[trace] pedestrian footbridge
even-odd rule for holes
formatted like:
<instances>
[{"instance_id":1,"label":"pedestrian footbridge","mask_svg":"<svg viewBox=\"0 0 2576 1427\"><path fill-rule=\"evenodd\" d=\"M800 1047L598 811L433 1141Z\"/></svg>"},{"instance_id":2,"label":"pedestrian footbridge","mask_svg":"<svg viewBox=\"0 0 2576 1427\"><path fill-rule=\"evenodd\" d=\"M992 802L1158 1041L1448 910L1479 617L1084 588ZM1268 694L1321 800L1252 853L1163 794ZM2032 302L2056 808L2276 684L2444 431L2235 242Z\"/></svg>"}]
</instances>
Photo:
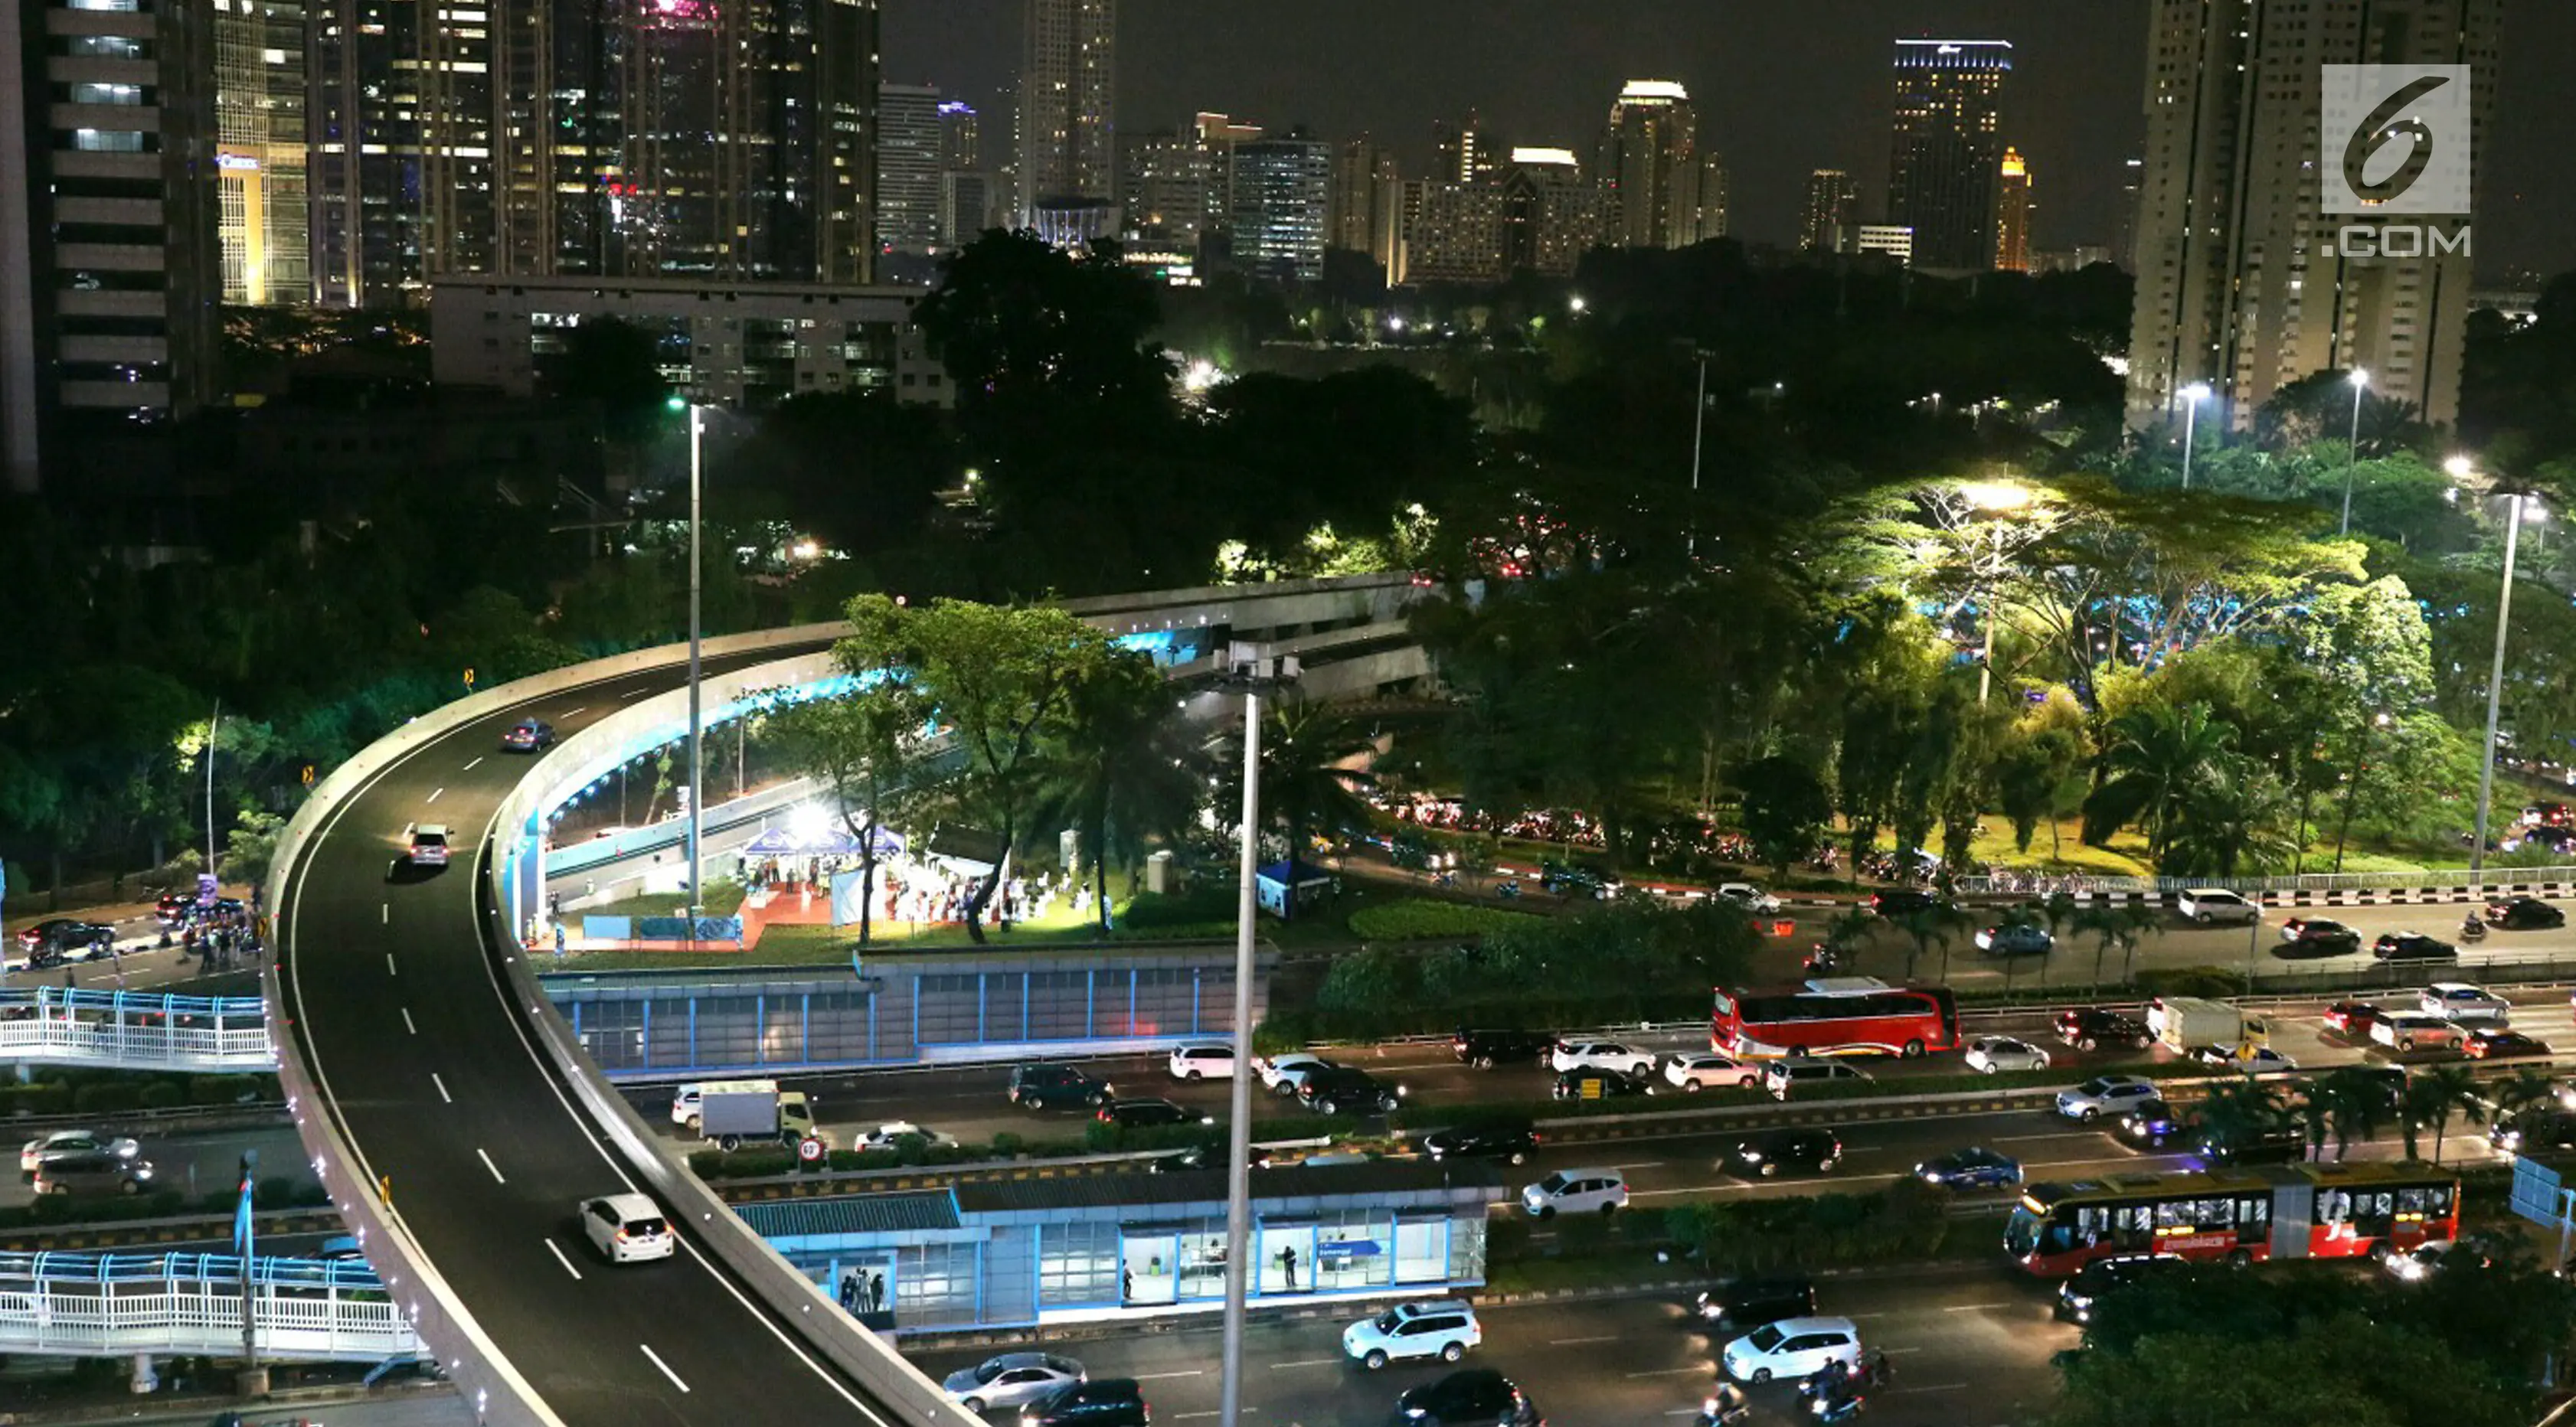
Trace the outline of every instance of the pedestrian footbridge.
<instances>
[{"instance_id":1,"label":"pedestrian footbridge","mask_svg":"<svg viewBox=\"0 0 2576 1427\"><path fill-rule=\"evenodd\" d=\"M238 1357L242 1350L243 1260L237 1256L196 1254L0 1253L0 1353L99 1356L199 1354ZM413 1357L420 1347L409 1315L384 1289L374 1271L360 1259L333 1261L259 1257L250 1259L250 1302L258 1354L263 1361L359 1361L381 1363Z\"/></svg>"},{"instance_id":2,"label":"pedestrian footbridge","mask_svg":"<svg viewBox=\"0 0 2576 1427\"><path fill-rule=\"evenodd\" d=\"M0 1061L171 1070L203 1073L272 1071L278 1066L264 1004L260 998L220 998L40 986L0 989Z\"/></svg>"}]
</instances>

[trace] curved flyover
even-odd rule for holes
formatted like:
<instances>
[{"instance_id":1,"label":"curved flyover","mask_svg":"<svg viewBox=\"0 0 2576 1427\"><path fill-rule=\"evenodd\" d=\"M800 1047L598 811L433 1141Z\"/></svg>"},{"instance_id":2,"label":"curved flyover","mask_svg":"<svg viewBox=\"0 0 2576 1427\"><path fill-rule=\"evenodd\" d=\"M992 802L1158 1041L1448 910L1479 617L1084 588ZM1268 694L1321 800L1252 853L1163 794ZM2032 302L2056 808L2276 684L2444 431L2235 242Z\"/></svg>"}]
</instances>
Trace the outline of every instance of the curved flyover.
<instances>
[{"instance_id":1,"label":"curved flyover","mask_svg":"<svg viewBox=\"0 0 2576 1427\"><path fill-rule=\"evenodd\" d=\"M968 1424L928 1380L845 1314L655 1147L648 1129L591 1068L517 953L514 909L536 899L533 848L544 814L593 762L612 765L653 720L667 718L685 678L685 649L663 648L559 671L477 695L413 721L333 773L281 837L271 888L279 951L266 987L297 1124L319 1174L420 1334L485 1422L577 1427L746 1421ZM1327 600L1353 618L1381 618L1402 599L1402 577L1244 591L1189 591L1074 607L1113 632L1197 626L1297 630ZM670 1262L612 1269L590 1254L572 1215L579 1198L629 1187L654 1196L682 1230L682 1252ZM814 678L836 625L709 640L704 664L711 689ZM447 823L458 857L444 873L416 881L394 875L406 824ZM534 763L499 752L500 732L531 714L569 735Z\"/></svg>"}]
</instances>

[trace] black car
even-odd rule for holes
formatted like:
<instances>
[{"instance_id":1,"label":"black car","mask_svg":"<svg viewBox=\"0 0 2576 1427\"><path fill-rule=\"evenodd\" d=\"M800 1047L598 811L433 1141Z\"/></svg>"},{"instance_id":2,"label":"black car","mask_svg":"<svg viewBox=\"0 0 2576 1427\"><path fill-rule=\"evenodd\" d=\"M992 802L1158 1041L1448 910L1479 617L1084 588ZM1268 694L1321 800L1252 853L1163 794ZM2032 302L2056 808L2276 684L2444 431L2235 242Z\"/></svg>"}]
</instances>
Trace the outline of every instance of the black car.
<instances>
[{"instance_id":1,"label":"black car","mask_svg":"<svg viewBox=\"0 0 2576 1427\"><path fill-rule=\"evenodd\" d=\"M1453 1034L1452 1051L1457 1060L1480 1069L1491 1069L1500 1064L1543 1060L1557 1044L1556 1037L1552 1033L1530 1031L1462 1028Z\"/></svg>"},{"instance_id":2,"label":"black car","mask_svg":"<svg viewBox=\"0 0 2576 1427\"><path fill-rule=\"evenodd\" d=\"M1621 879L1614 874L1576 864L1549 862L1543 865L1540 878L1543 889L1561 896L1582 895L1597 899L1615 895L1621 885Z\"/></svg>"},{"instance_id":3,"label":"black car","mask_svg":"<svg viewBox=\"0 0 2576 1427\"><path fill-rule=\"evenodd\" d=\"M2294 1163L2305 1159L2308 1147L2305 1131L2293 1125L2220 1137L2209 1132L2199 1126L2198 1153L2212 1166L2264 1163Z\"/></svg>"},{"instance_id":4,"label":"black car","mask_svg":"<svg viewBox=\"0 0 2576 1427\"><path fill-rule=\"evenodd\" d=\"M196 891L190 890L165 893L156 900L156 919L166 927L179 927L204 915L238 915L245 910L243 900L232 897L218 897L211 906L201 906Z\"/></svg>"},{"instance_id":5,"label":"black car","mask_svg":"<svg viewBox=\"0 0 2576 1427\"><path fill-rule=\"evenodd\" d=\"M53 918L23 929L16 935L19 946L34 957L59 959L75 952L87 952L92 948L113 944L114 930L106 925L70 918Z\"/></svg>"},{"instance_id":6,"label":"black car","mask_svg":"<svg viewBox=\"0 0 2576 1427\"><path fill-rule=\"evenodd\" d=\"M1773 1177L1788 1169L1831 1171L1842 1158L1842 1147L1834 1130L1816 1127L1793 1127L1757 1133L1740 1140L1724 1166L1743 1177Z\"/></svg>"},{"instance_id":7,"label":"black car","mask_svg":"<svg viewBox=\"0 0 2576 1427\"><path fill-rule=\"evenodd\" d=\"M1224 1162L1224 1147L1201 1144L1193 1146L1178 1154L1155 1158L1147 1162L1146 1169L1152 1173L1173 1173L1221 1167ZM1247 1164L1255 1170L1270 1167L1271 1151L1254 1145L1248 1149Z\"/></svg>"},{"instance_id":8,"label":"black car","mask_svg":"<svg viewBox=\"0 0 2576 1427\"><path fill-rule=\"evenodd\" d=\"M2060 1012L2055 1021L2056 1033L2061 1042L2088 1051L2107 1045L2128 1045L2141 1050L2150 1046L2154 1039L2151 1028L2141 1019L2103 1008L2082 1008Z\"/></svg>"},{"instance_id":9,"label":"black car","mask_svg":"<svg viewBox=\"0 0 2576 1427\"><path fill-rule=\"evenodd\" d=\"M1741 1334L1778 1320L1809 1316L1817 1310L1814 1283L1803 1276L1744 1277L1699 1294L1693 1315L1686 1323L1708 1333Z\"/></svg>"},{"instance_id":10,"label":"black car","mask_svg":"<svg viewBox=\"0 0 2576 1427\"><path fill-rule=\"evenodd\" d=\"M1184 1124L1213 1123L1213 1119L1166 1099L1142 1098L1112 1100L1098 1108L1095 1119L1124 1128L1145 1128Z\"/></svg>"},{"instance_id":11,"label":"black car","mask_svg":"<svg viewBox=\"0 0 2576 1427\"><path fill-rule=\"evenodd\" d=\"M1095 1109L1114 1098L1114 1086L1069 1066L1046 1064L1028 1064L1015 1067L1011 1073L1008 1094L1013 1103L1025 1109L1042 1110L1050 1106L1078 1106Z\"/></svg>"},{"instance_id":12,"label":"black car","mask_svg":"<svg viewBox=\"0 0 2576 1427\"><path fill-rule=\"evenodd\" d=\"M2500 1151L2515 1154L2576 1150L2576 1114L2554 1109L2521 1110L2500 1118L2490 1128L2489 1137L2491 1144Z\"/></svg>"},{"instance_id":13,"label":"black car","mask_svg":"<svg viewBox=\"0 0 2576 1427\"><path fill-rule=\"evenodd\" d=\"M2184 1132L2185 1125L2170 1104L2159 1098L2140 1102L2121 1115L2115 1123L2116 1133L2121 1140L2131 1145L2149 1148L2160 1148Z\"/></svg>"},{"instance_id":14,"label":"black car","mask_svg":"<svg viewBox=\"0 0 2576 1427\"><path fill-rule=\"evenodd\" d=\"M1655 1093L1654 1083L1646 1078L1601 1069L1579 1069L1558 1074L1551 1090L1552 1098L1559 1100L1588 1100L1651 1095Z\"/></svg>"},{"instance_id":15,"label":"black car","mask_svg":"<svg viewBox=\"0 0 2576 1427\"><path fill-rule=\"evenodd\" d=\"M1529 1125L1442 1129L1424 1136L1421 1142L1422 1149L1435 1160L1458 1158L1483 1158L1500 1159L1515 1165L1523 1163L1536 1151L1540 1137Z\"/></svg>"},{"instance_id":16,"label":"black car","mask_svg":"<svg viewBox=\"0 0 2576 1427\"><path fill-rule=\"evenodd\" d=\"M1405 1390L1396 1401L1397 1416L1401 1421L1448 1427L1519 1427L1539 1421L1534 1405L1510 1380L1491 1368L1458 1371L1434 1382Z\"/></svg>"},{"instance_id":17,"label":"black car","mask_svg":"<svg viewBox=\"0 0 2576 1427\"><path fill-rule=\"evenodd\" d=\"M2184 1271L2190 1262L2174 1254L2138 1253L2093 1260L2061 1286L2055 1315L2081 1323L2090 1321L2101 1298L2149 1276Z\"/></svg>"},{"instance_id":18,"label":"black car","mask_svg":"<svg viewBox=\"0 0 2576 1427\"><path fill-rule=\"evenodd\" d=\"M1018 1418L1023 1427L1150 1427L1151 1412L1135 1380L1121 1378L1072 1383L1023 1408Z\"/></svg>"},{"instance_id":19,"label":"black car","mask_svg":"<svg viewBox=\"0 0 2576 1427\"><path fill-rule=\"evenodd\" d=\"M1942 900L1933 893L1917 889L1894 889L1874 894L1870 899L1869 906L1880 916L1892 919L1929 911L1944 905Z\"/></svg>"},{"instance_id":20,"label":"black car","mask_svg":"<svg viewBox=\"0 0 2576 1427\"><path fill-rule=\"evenodd\" d=\"M2458 953L2453 945L2412 931L2384 934L2377 938L2373 950L2374 958L2384 962L2456 961Z\"/></svg>"},{"instance_id":21,"label":"black car","mask_svg":"<svg viewBox=\"0 0 2576 1427\"><path fill-rule=\"evenodd\" d=\"M2319 959L2349 954L2360 950L2360 937L2358 932L2346 925L2328 918L2290 918L2282 924L2280 931L2281 942L2272 949L2275 956L2285 959Z\"/></svg>"},{"instance_id":22,"label":"black car","mask_svg":"<svg viewBox=\"0 0 2576 1427\"><path fill-rule=\"evenodd\" d=\"M2489 925L2502 930L2537 930L2564 927L2566 918L2563 911L2551 904L2533 897L2521 896L2507 901L2490 904L2485 915Z\"/></svg>"},{"instance_id":23,"label":"black car","mask_svg":"<svg viewBox=\"0 0 2576 1427\"><path fill-rule=\"evenodd\" d=\"M504 750L533 752L553 744L555 737L553 729L543 721L532 717L520 720L502 735L501 745Z\"/></svg>"},{"instance_id":24,"label":"black car","mask_svg":"<svg viewBox=\"0 0 2576 1427\"><path fill-rule=\"evenodd\" d=\"M2023 1182L2023 1169L2019 1162L1999 1152L1980 1146L1972 1146L1918 1163L1915 1168L1916 1175L1927 1183L1954 1189L2015 1189Z\"/></svg>"},{"instance_id":25,"label":"black car","mask_svg":"<svg viewBox=\"0 0 2576 1427\"><path fill-rule=\"evenodd\" d=\"M1356 1068L1335 1066L1309 1073L1303 1080L1297 1092L1301 1104L1322 1114L1350 1113L1391 1113L1400 1102L1399 1092L1387 1088L1368 1072Z\"/></svg>"}]
</instances>

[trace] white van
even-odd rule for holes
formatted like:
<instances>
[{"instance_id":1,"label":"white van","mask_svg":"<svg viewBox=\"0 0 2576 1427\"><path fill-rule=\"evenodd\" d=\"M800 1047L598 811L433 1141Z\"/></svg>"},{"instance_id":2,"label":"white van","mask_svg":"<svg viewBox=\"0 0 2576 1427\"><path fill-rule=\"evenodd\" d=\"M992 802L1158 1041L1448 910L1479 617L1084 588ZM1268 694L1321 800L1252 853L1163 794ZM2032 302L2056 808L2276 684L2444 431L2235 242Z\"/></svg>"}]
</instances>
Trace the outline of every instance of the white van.
<instances>
[{"instance_id":1,"label":"white van","mask_svg":"<svg viewBox=\"0 0 2576 1427\"><path fill-rule=\"evenodd\" d=\"M1196 1081L1209 1078L1232 1079L1235 1072L1233 1047L1225 1044L1203 1043L1175 1047L1169 1054L1168 1072L1175 1080Z\"/></svg>"}]
</instances>

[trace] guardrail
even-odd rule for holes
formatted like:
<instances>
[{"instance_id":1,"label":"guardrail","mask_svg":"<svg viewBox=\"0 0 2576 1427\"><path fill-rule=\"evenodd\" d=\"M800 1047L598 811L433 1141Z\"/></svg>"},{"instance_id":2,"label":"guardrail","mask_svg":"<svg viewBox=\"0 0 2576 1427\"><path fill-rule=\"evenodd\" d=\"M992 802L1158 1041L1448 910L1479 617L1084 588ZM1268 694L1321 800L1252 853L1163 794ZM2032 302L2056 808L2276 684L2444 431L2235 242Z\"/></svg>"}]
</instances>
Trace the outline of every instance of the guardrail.
<instances>
[{"instance_id":1,"label":"guardrail","mask_svg":"<svg viewBox=\"0 0 2576 1427\"><path fill-rule=\"evenodd\" d=\"M244 1262L235 1256L190 1254L120 1255L0 1253L0 1348L10 1352L121 1357L139 1353L235 1354L242 1344ZM253 1336L264 1359L379 1362L415 1355L421 1344L411 1325L370 1268L361 1262L255 1258L248 1264Z\"/></svg>"},{"instance_id":2,"label":"guardrail","mask_svg":"<svg viewBox=\"0 0 2576 1427\"><path fill-rule=\"evenodd\" d=\"M2474 880L2465 869L2439 869L2409 872L2286 875L2256 878L2115 877L2077 874L2024 877L1964 876L1954 880L1957 894L1981 896L2045 895L2061 891L2072 893L2112 893L2173 896L2192 889L2213 888L2248 894L2330 891L2487 889L2497 891L2576 883L2576 866L2488 866Z\"/></svg>"},{"instance_id":3,"label":"guardrail","mask_svg":"<svg viewBox=\"0 0 2576 1427\"><path fill-rule=\"evenodd\" d=\"M33 1063L91 1065L215 1072L262 1072L276 1067L265 1004L256 998L216 998L39 986L0 991L0 1058Z\"/></svg>"}]
</instances>

